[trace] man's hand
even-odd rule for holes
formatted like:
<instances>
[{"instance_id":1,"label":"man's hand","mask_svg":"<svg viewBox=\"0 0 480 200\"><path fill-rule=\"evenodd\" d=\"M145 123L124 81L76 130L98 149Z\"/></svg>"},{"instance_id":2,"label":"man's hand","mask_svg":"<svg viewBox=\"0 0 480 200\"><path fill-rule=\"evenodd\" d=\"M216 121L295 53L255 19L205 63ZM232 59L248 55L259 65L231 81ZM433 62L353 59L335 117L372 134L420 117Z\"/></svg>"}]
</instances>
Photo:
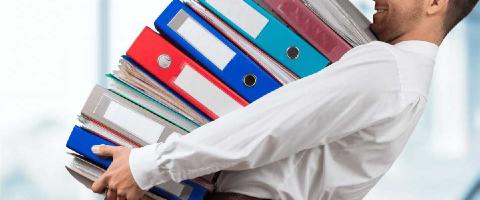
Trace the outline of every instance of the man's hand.
<instances>
[{"instance_id":1,"label":"man's hand","mask_svg":"<svg viewBox=\"0 0 480 200\"><path fill-rule=\"evenodd\" d=\"M96 155L101 156L113 157L113 161L107 170L98 180L94 182L91 188L93 192L98 193L105 193L106 199L111 200L138 200L142 198L145 192L141 190L135 181L132 174L130 169L129 162L130 149L125 147L118 147L102 145L92 147L92 150Z\"/></svg>"}]
</instances>

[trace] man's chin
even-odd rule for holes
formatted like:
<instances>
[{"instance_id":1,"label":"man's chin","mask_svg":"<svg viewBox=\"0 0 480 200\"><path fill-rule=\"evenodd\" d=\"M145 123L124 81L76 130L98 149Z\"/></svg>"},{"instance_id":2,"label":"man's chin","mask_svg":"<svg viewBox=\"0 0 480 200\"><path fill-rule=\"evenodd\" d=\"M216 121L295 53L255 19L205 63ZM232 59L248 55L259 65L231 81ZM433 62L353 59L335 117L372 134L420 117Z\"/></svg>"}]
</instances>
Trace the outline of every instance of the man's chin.
<instances>
[{"instance_id":1,"label":"man's chin","mask_svg":"<svg viewBox=\"0 0 480 200\"><path fill-rule=\"evenodd\" d=\"M376 37L379 41L387 42L387 43L389 42L389 38L388 38L386 33L387 33L384 28L381 28L379 27L375 24L371 24L370 27L370 29L372 32Z\"/></svg>"},{"instance_id":2,"label":"man's chin","mask_svg":"<svg viewBox=\"0 0 480 200\"><path fill-rule=\"evenodd\" d=\"M379 36L381 35L379 34L377 26L375 24L371 24L370 27L369 27L372 32L377 38L378 39L380 40Z\"/></svg>"}]
</instances>

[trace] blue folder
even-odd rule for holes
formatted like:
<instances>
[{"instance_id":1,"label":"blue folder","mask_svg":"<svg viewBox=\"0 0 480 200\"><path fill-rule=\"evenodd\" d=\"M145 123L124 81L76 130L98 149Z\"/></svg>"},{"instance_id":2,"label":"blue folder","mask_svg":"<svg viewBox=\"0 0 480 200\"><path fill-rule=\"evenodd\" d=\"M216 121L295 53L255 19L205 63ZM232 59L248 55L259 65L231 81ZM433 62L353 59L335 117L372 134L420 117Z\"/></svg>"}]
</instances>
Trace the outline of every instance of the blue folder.
<instances>
[{"instance_id":1,"label":"blue folder","mask_svg":"<svg viewBox=\"0 0 480 200\"><path fill-rule=\"evenodd\" d=\"M293 31L285 25L274 16L260 6L253 0L239 0L235 1L217 0L198 0L202 4L251 41L275 59L281 63L287 68L302 78L317 72L326 67L330 62L326 57Z\"/></svg>"},{"instance_id":2,"label":"blue folder","mask_svg":"<svg viewBox=\"0 0 480 200\"><path fill-rule=\"evenodd\" d=\"M111 142L100 137L80 127L75 126L72 131L66 145L68 148L83 156L88 160L97 165L105 169L107 169L110 165L112 161L112 158L100 157L96 155L91 151L91 146L103 144L107 145L118 146ZM181 183L190 189L191 191L187 200L202 200L206 194L208 190L197 184L188 180ZM149 191L155 194L165 198L169 200L185 200L177 196L161 189L162 188L154 187Z\"/></svg>"},{"instance_id":3,"label":"blue folder","mask_svg":"<svg viewBox=\"0 0 480 200\"><path fill-rule=\"evenodd\" d=\"M282 86L276 80L230 41L187 6L178 0L173 0L155 22L156 29L178 46L178 47L217 77L228 86L249 102L252 102L274 90Z\"/></svg>"}]
</instances>

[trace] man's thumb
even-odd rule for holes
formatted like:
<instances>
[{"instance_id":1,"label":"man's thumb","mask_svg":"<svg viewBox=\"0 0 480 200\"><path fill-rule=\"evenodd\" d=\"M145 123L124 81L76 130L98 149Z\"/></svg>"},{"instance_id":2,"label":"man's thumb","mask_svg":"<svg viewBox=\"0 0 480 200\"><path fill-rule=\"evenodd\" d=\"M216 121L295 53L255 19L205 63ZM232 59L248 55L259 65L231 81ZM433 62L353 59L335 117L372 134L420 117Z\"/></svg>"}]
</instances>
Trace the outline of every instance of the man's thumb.
<instances>
[{"instance_id":1,"label":"man's thumb","mask_svg":"<svg viewBox=\"0 0 480 200\"><path fill-rule=\"evenodd\" d=\"M92 152L99 156L113 156L115 147L106 145L101 144L103 145L95 145L91 147Z\"/></svg>"}]
</instances>

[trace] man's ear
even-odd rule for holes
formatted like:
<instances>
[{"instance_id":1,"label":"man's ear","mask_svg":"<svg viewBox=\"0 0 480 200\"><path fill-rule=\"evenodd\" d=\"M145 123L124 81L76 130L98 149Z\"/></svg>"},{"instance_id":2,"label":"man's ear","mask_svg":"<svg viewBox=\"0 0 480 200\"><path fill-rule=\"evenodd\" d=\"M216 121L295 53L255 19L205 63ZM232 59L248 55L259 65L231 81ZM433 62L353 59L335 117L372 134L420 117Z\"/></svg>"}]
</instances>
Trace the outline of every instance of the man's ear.
<instances>
[{"instance_id":1,"label":"man's ear","mask_svg":"<svg viewBox=\"0 0 480 200\"><path fill-rule=\"evenodd\" d=\"M427 0L428 3L427 8L426 10L428 15L437 15L437 14L446 12L447 8L448 8L449 0Z\"/></svg>"}]
</instances>

